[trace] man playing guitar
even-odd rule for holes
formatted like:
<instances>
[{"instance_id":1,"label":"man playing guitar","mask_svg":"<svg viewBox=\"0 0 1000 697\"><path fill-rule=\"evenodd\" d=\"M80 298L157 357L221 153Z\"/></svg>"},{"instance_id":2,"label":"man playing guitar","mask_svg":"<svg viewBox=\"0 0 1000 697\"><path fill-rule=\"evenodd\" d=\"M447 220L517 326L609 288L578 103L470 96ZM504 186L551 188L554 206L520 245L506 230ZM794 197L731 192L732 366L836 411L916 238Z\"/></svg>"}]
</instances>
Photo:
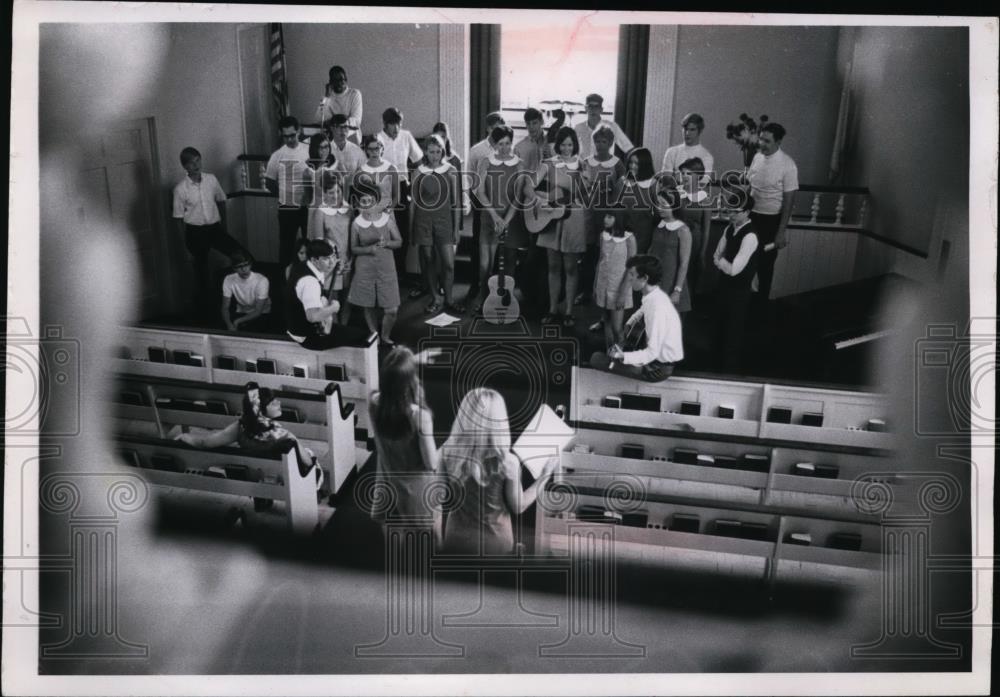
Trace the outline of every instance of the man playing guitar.
<instances>
[{"instance_id":1,"label":"man playing guitar","mask_svg":"<svg viewBox=\"0 0 1000 697\"><path fill-rule=\"evenodd\" d=\"M658 258L648 255L638 255L630 258L627 263L627 276L633 290L642 293L642 303L639 309L627 320L625 346L613 346L605 352L595 352L590 359L591 368L607 371L651 382L659 382L670 377L676 363L683 359L682 333L680 317L666 293L658 285L662 275L662 269Z\"/></svg>"}]
</instances>

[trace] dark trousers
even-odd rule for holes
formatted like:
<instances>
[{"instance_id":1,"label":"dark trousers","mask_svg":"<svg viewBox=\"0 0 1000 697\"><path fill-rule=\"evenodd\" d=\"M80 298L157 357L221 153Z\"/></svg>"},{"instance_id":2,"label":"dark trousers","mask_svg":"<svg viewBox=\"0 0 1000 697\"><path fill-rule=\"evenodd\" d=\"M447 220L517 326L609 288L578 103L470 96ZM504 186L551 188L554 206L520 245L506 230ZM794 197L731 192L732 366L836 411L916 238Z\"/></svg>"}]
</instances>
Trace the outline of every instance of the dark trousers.
<instances>
[{"instance_id":1,"label":"dark trousers","mask_svg":"<svg viewBox=\"0 0 1000 697\"><path fill-rule=\"evenodd\" d=\"M309 350L324 350L344 346L368 346L369 330L345 325L333 324L330 334L308 336L300 345Z\"/></svg>"},{"instance_id":2,"label":"dark trousers","mask_svg":"<svg viewBox=\"0 0 1000 697\"><path fill-rule=\"evenodd\" d=\"M241 331L255 333L272 333L275 329L272 321L272 317L271 313L265 313L250 321L241 323L237 328L237 331ZM243 315L237 312L235 308L235 302L229 311L230 319L234 321Z\"/></svg>"},{"instance_id":3,"label":"dark trousers","mask_svg":"<svg viewBox=\"0 0 1000 697\"><path fill-rule=\"evenodd\" d=\"M196 277L196 292L194 300L196 308L218 306L213 296L215 291L211 287L208 265L209 251L214 248L229 257L237 251L244 251L242 245L224 231L220 222L204 226L185 224L185 244L193 259L194 272Z\"/></svg>"},{"instance_id":4,"label":"dark trousers","mask_svg":"<svg viewBox=\"0 0 1000 697\"><path fill-rule=\"evenodd\" d=\"M758 302L762 307L768 303L778 250L774 249L769 252L762 251L764 246L774 242L780 224L781 214L770 215L751 212L751 219L753 228L758 237L759 247L757 254Z\"/></svg>"},{"instance_id":5,"label":"dark trousers","mask_svg":"<svg viewBox=\"0 0 1000 697\"><path fill-rule=\"evenodd\" d=\"M409 204L410 200L410 187L408 182L400 181L400 193L399 202L394 211L396 224L402 239L402 245L394 251L394 257L397 273L401 278L405 278L407 273L406 262L411 240Z\"/></svg>"},{"instance_id":6,"label":"dark trousers","mask_svg":"<svg viewBox=\"0 0 1000 697\"><path fill-rule=\"evenodd\" d=\"M308 208L303 206L298 208L279 208L278 212L279 232L279 264L283 268L289 264L295 258L295 247L297 236L306 237L308 217Z\"/></svg>"},{"instance_id":7,"label":"dark trousers","mask_svg":"<svg viewBox=\"0 0 1000 697\"><path fill-rule=\"evenodd\" d=\"M752 293L749 287L736 288L723 284L718 290L715 313L716 323L715 341L721 367L724 372L732 374L741 372L743 367L744 340Z\"/></svg>"}]
</instances>

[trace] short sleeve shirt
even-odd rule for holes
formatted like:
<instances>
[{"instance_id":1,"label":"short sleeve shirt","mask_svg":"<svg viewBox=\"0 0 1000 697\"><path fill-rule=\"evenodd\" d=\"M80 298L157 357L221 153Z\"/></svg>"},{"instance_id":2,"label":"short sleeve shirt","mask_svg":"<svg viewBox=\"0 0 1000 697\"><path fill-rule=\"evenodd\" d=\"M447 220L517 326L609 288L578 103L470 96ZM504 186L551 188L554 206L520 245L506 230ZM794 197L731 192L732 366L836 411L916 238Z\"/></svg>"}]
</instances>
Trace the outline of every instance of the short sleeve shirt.
<instances>
[{"instance_id":1,"label":"short sleeve shirt","mask_svg":"<svg viewBox=\"0 0 1000 697\"><path fill-rule=\"evenodd\" d=\"M251 272L250 276L246 279L241 278L236 272L226 276L223 283L223 298L236 298L238 314L247 314L253 310L258 300L265 300L264 313L270 312L269 287L269 280L261 274L256 272Z\"/></svg>"},{"instance_id":2,"label":"short sleeve shirt","mask_svg":"<svg viewBox=\"0 0 1000 697\"><path fill-rule=\"evenodd\" d=\"M226 195L215 176L209 173L202 173L200 182L193 182L189 175L176 185L173 191L173 207L172 216L183 220L186 224L203 226L210 225L220 222L220 215L216 203L226 201Z\"/></svg>"},{"instance_id":3,"label":"short sleeve shirt","mask_svg":"<svg viewBox=\"0 0 1000 697\"><path fill-rule=\"evenodd\" d=\"M755 155L749 170L749 178L754 204L753 212L772 215L781 213L784 193L795 191L799 188L797 168L792 159L780 149L771 156L766 156L761 153Z\"/></svg>"},{"instance_id":4,"label":"short sleeve shirt","mask_svg":"<svg viewBox=\"0 0 1000 697\"><path fill-rule=\"evenodd\" d=\"M303 206L307 204L312 180L312 175L306 163L309 158L308 146L300 141L295 148L283 146L273 153L269 159L265 172L265 177L277 181L278 185L279 205L284 206Z\"/></svg>"}]
</instances>

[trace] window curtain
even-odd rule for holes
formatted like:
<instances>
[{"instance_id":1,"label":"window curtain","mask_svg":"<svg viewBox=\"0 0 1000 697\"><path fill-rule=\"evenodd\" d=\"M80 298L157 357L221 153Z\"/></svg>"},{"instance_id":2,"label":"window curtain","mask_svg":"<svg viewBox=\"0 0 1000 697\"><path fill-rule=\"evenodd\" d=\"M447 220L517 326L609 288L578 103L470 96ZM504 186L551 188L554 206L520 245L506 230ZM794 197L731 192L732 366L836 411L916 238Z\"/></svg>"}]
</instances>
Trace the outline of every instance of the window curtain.
<instances>
[{"instance_id":1,"label":"window curtain","mask_svg":"<svg viewBox=\"0 0 1000 697\"><path fill-rule=\"evenodd\" d=\"M646 87L650 29L648 25L621 25L619 32L619 46L615 108L615 120L633 142L638 145L642 143L645 109Z\"/></svg>"},{"instance_id":2,"label":"window curtain","mask_svg":"<svg viewBox=\"0 0 1000 697\"><path fill-rule=\"evenodd\" d=\"M470 144L478 142L483 137L485 118L487 114L500 109L500 50L501 44L500 25L480 24L471 24L470 29L470 96L469 123Z\"/></svg>"}]
</instances>

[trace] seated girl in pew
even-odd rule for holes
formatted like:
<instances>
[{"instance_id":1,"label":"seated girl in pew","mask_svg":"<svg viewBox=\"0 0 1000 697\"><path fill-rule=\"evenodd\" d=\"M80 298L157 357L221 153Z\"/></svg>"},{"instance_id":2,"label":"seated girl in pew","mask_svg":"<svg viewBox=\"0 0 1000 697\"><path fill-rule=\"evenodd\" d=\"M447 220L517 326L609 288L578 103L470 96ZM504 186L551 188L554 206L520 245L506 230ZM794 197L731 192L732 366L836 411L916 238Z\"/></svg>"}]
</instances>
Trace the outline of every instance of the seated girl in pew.
<instances>
[{"instance_id":1,"label":"seated girl in pew","mask_svg":"<svg viewBox=\"0 0 1000 697\"><path fill-rule=\"evenodd\" d=\"M241 417L225 428L215 431L182 432L182 426L175 426L167 437L198 448L215 448L236 445L251 452L266 453L275 452L290 441L294 443L298 461L299 473L303 478L309 475L311 470L316 470L317 491L321 488L324 480L323 470L318 465L313 451L299 442L298 438L277 421L281 415L281 403L272 390L266 387L260 388L256 382L248 382L245 387Z\"/></svg>"},{"instance_id":2,"label":"seated girl in pew","mask_svg":"<svg viewBox=\"0 0 1000 697\"><path fill-rule=\"evenodd\" d=\"M507 409L503 397L493 389L476 388L466 394L460 405L449 437L440 450L442 467L446 474L456 479L463 490L456 506L449 511L444 535L444 548L448 553L501 555L514 553L514 541L512 516L522 513L536 500L538 488L559 463L556 458L549 458L540 477L526 489L522 489L520 460L512 453Z\"/></svg>"}]
</instances>

